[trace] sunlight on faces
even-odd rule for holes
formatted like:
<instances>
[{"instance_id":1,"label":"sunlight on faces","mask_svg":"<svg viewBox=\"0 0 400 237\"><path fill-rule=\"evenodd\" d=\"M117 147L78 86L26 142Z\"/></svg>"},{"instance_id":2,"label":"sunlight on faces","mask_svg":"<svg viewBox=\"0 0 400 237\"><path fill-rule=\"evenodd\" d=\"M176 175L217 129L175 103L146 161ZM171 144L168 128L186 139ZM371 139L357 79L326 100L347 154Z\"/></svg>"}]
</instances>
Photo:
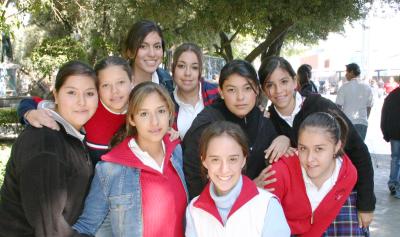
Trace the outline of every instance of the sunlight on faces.
<instances>
[{"instance_id":1,"label":"sunlight on faces","mask_svg":"<svg viewBox=\"0 0 400 237\"><path fill-rule=\"evenodd\" d=\"M294 95L297 84L296 82L290 75L287 71L278 67L273 72L263 86L263 90L268 98L278 110L280 112L287 112L291 113L293 111L286 111L293 108L295 103Z\"/></svg>"},{"instance_id":2,"label":"sunlight on faces","mask_svg":"<svg viewBox=\"0 0 400 237\"><path fill-rule=\"evenodd\" d=\"M137 51L134 62L134 72L137 72L139 70L144 72L150 74L154 73L161 63L163 55L162 40L157 32L150 32L144 39Z\"/></svg>"},{"instance_id":3,"label":"sunlight on faces","mask_svg":"<svg viewBox=\"0 0 400 237\"><path fill-rule=\"evenodd\" d=\"M84 75L73 75L69 76L61 87L58 92L54 92L54 96L56 105L56 109L59 114L76 129L80 130L83 125L90 119L95 112L97 108L98 102L98 96L94 78Z\"/></svg>"},{"instance_id":4,"label":"sunlight on faces","mask_svg":"<svg viewBox=\"0 0 400 237\"><path fill-rule=\"evenodd\" d=\"M129 114L129 121L130 125L136 127L138 138L137 140L140 146L143 147L147 144L156 143L160 142L168 130L171 115L166 102L157 92L153 92L148 94L139 107L137 111L133 116Z\"/></svg>"},{"instance_id":5,"label":"sunlight on faces","mask_svg":"<svg viewBox=\"0 0 400 237\"><path fill-rule=\"evenodd\" d=\"M299 133L298 147L298 152L301 165L305 170L308 176L312 181L316 185L319 187L332 175L335 167L336 158L335 156L339 150L341 146L340 140L336 145L330 136L328 132L321 128L315 127L307 127Z\"/></svg>"},{"instance_id":6,"label":"sunlight on faces","mask_svg":"<svg viewBox=\"0 0 400 237\"><path fill-rule=\"evenodd\" d=\"M180 91L183 92L189 93L194 91L198 91L199 83L200 72L199 61L195 53L190 51L187 51L182 53L179 57L178 61L174 70L174 80Z\"/></svg>"},{"instance_id":7,"label":"sunlight on faces","mask_svg":"<svg viewBox=\"0 0 400 237\"><path fill-rule=\"evenodd\" d=\"M210 179L215 186L215 190L217 195L222 196L227 194L237 183L241 175L241 172L246 162L246 157L244 157L243 151L240 145L231 137L225 134L220 135L222 136L213 137L209 142L208 147L206 152L206 156L203 162L203 166L207 169L208 175Z\"/></svg>"},{"instance_id":8,"label":"sunlight on faces","mask_svg":"<svg viewBox=\"0 0 400 237\"><path fill-rule=\"evenodd\" d=\"M224 100L226 105L230 111L238 117L243 118L253 109L256 104L258 90L256 93L252 88L258 88L253 82L237 74L232 74L225 80L223 84L223 89L219 88L220 93Z\"/></svg>"},{"instance_id":9,"label":"sunlight on faces","mask_svg":"<svg viewBox=\"0 0 400 237\"><path fill-rule=\"evenodd\" d=\"M99 95L102 102L112 111L116 113L120 113L126 110L130 92L133 86L128 75L126 71L123 70L122 66L114 65L105 68L99 71L98 75L99 83Z\"/></svg>"}]
</instances>

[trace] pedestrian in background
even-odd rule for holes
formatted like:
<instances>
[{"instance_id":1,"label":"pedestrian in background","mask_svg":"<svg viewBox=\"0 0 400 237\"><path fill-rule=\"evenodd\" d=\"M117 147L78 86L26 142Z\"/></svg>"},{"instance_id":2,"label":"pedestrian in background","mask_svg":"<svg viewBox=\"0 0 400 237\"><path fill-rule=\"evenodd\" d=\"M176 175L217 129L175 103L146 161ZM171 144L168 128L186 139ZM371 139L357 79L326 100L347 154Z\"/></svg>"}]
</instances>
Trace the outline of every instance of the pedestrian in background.
<instances>
[{"instance_id":1,"label":"pedestrian in background","mask_svg":"<svg viewBox=\"0 0 400 237\"><path fill-rule=\"evenodd\" d=\"M382 107L381 118L381 128L385 141L390 142L391 146L391 158L390 173L389 177L388 186L391 194L400 199L400 89L399 87L394 90L385 98L384 103Z\"/></svg>"},{"instance_id":2,"label":"pedestrian in background","mask_svg":"<svg viewBox=\"0 0 400 237\"><path fill-rule=\"evenodd\" d=\"M336 104L339 106L354 125L357 131L364 141L366 136L368 125L368 118L370 114L371 109L373 105L373 94L370 86L360 81L360 77L361 71L358 65L354 63L350 64L346 65L346 72L345 76L348 81L349 82L344 84L339 88L336 99Z\"/></svg>"},{"instance_id":3,"label":"pedestrian in background","mask_svg":"<svg viewBox=\"0 0 400 237\"><path fill-rule=\"evenodd\" d=\"M312 67L308 64L304 64L300 66L297 71L297 77L299 85L299 91L302 96L306 96L310 94L310 93L314 93L314 94L318 93L318 90L316 86L312 80L311 81L312 75Z\"/></svg>"}]
</instances>

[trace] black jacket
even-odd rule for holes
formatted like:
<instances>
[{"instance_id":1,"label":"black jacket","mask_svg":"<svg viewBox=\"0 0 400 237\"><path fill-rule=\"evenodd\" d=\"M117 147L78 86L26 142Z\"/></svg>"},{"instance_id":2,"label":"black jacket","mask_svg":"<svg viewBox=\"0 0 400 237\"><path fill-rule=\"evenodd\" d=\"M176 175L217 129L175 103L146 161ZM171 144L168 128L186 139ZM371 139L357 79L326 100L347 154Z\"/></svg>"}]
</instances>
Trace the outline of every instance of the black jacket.
<instances>
[{"instance_id":1,"label":"black jacket","mask_svg":"<svg viewBox=\"0 0 400 237\"><path fill-rule=\"evenodd\" d=\"M215 121L229 121L239 125L243 129L247 136L250 149L250 154L247 160L246 168L244 174L252 179L256 178L259 174L266 166L264 150L268 148L272 141L276 138L277 134L271 121L263 115L257 107L254 107L246 117L242 118L238 118L227 109L223 100L219 99L213 104L207 107L201 112L197 116L185 136L183 142L183 153L184 157L183 161L183 165L190 198L191 199L200 194L207 182L201 174L201 169L202 165L200 161L199 152L199 141L201 134L206 127Z\"/></svg>"},{"instance_id":2,"label":"black jacket","mask_svg":"<svg viewBox=\"0 0 400 237\"><path fill-rule=\"evenodd\" d=\"M400 86L394 90L385 98L384 103L382 107L381 118L381 128L385 141L389 142L391 140L400 140Z\"/></svg>"},{"instance_id":3,"label":"black jacket","mask_svg":"<svg viewBox=\"0 0 400 237\"><path fill-rule=\"evenodd\" d=\"M334 111L344 118L347 123L349 129L346 143L344 149L347 154L356 168L358 173L358 180L356 186L357 192L357 209L363 211L373 211L375 208L376 199L374 193L374 182L373 178L374 174L370 154L366 145L358 134L350 120L346 116L334 103L318 94L310 94L304 101L301 109L294 119L293 123L293 127L290 127L277 113L273 106L269 106L270 117L279 135L285 135L290 137L292 147L297 147L297 136L300 125L307 116L315 112L327 112Z\"/></svg>"},{"instance_id":4,"label":"black jacket","mask_svg":"<svg viewBox=\"0 0 400 237\"><path fill-rule=\"evenodd\" d=\"M82 211L86 194L88 190L93 170L92 165L82 142L77 138L68 134L60 124L60 132L47 128L35 128L28 126L20 135L13 146L10 158L7 165L4 182L0 193L1 197L0 210L0 236L4 237L23 236L46 236L59 237L70 236L73 232L71 226L75 223Z\"/></svg>"}]
</instances>

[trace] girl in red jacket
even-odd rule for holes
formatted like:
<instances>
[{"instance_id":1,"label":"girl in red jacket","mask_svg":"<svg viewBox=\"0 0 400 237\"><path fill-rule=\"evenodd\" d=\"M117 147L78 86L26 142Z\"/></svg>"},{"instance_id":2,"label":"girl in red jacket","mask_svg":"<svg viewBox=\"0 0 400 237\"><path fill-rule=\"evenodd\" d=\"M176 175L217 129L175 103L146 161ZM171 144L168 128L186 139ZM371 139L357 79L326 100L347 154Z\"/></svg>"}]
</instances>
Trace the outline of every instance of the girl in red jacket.
<instances>
[{"instance_id":1,"label":"girl in red jacket","mask_svg":"<svg viewBox=\"0 0 400 237\"><path fill-rule=\"evenodd\" d=\"M265 187L276 189L272 192L280 198L286 217L291 229L292 235L301 236L363 236L367 230L359 227L356 205L356 193L352 192L357 179L357 171L343 150L347 133L347 126L342 118L325 112L318 112L308 116L300 126L298 138L298 155L287 158L283 158L273 165L275 172L276 182Z\"/></svg>"}]
</instances>

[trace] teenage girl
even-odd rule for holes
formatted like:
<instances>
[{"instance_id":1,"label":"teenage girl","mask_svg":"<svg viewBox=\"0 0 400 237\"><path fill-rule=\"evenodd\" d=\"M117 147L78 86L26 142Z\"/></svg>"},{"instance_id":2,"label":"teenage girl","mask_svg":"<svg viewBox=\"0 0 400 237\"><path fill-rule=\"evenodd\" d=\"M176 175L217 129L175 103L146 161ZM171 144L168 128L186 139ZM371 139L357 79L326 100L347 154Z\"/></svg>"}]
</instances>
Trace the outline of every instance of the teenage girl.
<instances>
[{"instance_id":1,"label":"teenage girl","mask_svg":"<svg viewBox=\"0 0 400 237\"><path fill-rule=\"evenodd\" d=\"M349 158L343 150L347 134L347 126L345 121L337 115L333 116L325 112L318 112L310 115L301 123L298 135L298 154L288 158L282 158L271 167L276 171L277 182L265 186L268 188L274 188L273 192L279 197L293 235L300 236L363 236L366 229L362 229L357 216L356 199L356 193L352 191L357 181L357 171Z\"/></svg>"},{"instance_id":2,"label":"teenage girl","mask_svg":"<svg viewBox=\"0 0 400 237\"><path fill-rule=\"evenodd\" d=\"M49 111L60 128L59 130L53 130L46 127L38 128L27 126L17 139L13 146L10 158L7 165L4 181L0 194L0 236L4 237L21 236L63 237L72 236L73 230L70 226L75 223L82 211L85 198L90 185L93 169L83 142L84 136L81 132L82 127L94 114L98 105L97 84L96 74L90 66L78 61L72 61L63 65L59 70L56 77L54 90L55 110Z\"/></svg>"},{"instance_id":3,"label":"teenage girl","mask_svg":"<svg viewBox=\"0 0 400 237\"><path fill-rule=\"evenodd\" d=\"M175 49L173 56L172 72L174 81L176 86L172 96L176 106L175 109L175 119L174 128L177 128L181 139L183 139L187 131L190 127L197 114L201 112L205 107L213 103L219 96L217 85L206 81L202 78L203 60L203 56L201 48L195 44L191 43L184 43Z\"/></svg>"},{"instance_id":4,"label":"teenage girl","mask_svg":"<svg viewBox=\"0 0 400 237\"><path fill-rule=\"evenodd\" d=\"M355 189L357 190L357 204L358 214L364 227L368 227L372 220L376 201L374 193L373 168L370 155L367 147L355 129L351 122L341 110L337 107L335 103L317 94L310 94L306 97L301 96L296 90L297 85L295 77L295 73L289 62L285 59L281 57L269 57L263 60L258 73L262 87L264 92L272 103L268 110L270 118L273 123L278 134L285 135L290 138L292 147L297 147L297 138L300 125L309 114L317 112L326 112L333 111L338 114L344 119L349 130L348 134L347 141L344 145L344 150L349 157L356 168L359 175ZM264 170L261 175L269 175Z\"/></svg>"},{"instance_id":5,"label":"teenage girl","mask_svg":"<svg viewBox=\"0 0 400 237\"><path fill-rule=\"evenodd\" d=\"M184 236L184 216L187 203L187 195L182 166L182 151L178 140L171 141L166 133L173 121L174 105L167 91L162 87L152 82L143 82L134 88L129 97L129 106L126 121L126 130L121 142L108 153L102 156L102 161L97 164L90 191L86 199L83 213L74 227L80 233L94 236L101 226L100 232L106 229L102 227L103 223L111 224L112 236L135 236L139 237L158 236L174 237L179 236Z\"/></svg>"},{"instance_id":6,"label":"teenage girl","mask_svg":"<svg viewBox=\"0 0 400 237\"><path fill-rule=\"evenodd\" d=\"M290 236L290 230L287 223L281 206L276 198L269 192L257 187L255 183L250 179L242 174L249 153L246 136L238 125L225 121L217 121L204 130L200 140L200 157L204 173L208 176L210 181L199 196L193 199L187 209L186 214L186 237L223 237L248 236L277 237Z\"/></svg>"}]
</instances>

